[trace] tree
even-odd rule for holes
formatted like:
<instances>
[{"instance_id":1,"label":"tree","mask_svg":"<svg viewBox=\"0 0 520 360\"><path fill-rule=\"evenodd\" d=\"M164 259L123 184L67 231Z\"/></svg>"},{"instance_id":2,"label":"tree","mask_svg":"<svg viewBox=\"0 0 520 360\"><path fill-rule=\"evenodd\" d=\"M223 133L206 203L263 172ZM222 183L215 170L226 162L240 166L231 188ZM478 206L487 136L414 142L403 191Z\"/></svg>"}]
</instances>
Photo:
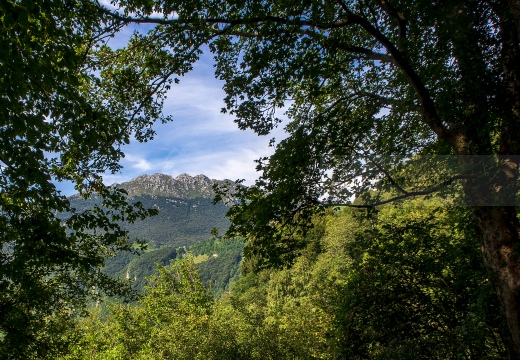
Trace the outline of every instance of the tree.
<instances>
[{"instance_id":1,"label":"tree","mask_svg":"<svg viewBox=\"0 0 520 360\"><path fill-rule=\"evenodd\" d=\"M223 297L214 301L199 279L192 256L186 256L167 267L159 267L159 273L149 280L144 296L132 305L111 304L109 313L102 317L96 309L78 322L78 340L67 358L102 359L106 358L137 359L197 359L335 359L339 358L360 359L502 359L506 354L502 339L506 325L499 314L499 304L480 257L478 244L469 241L474 235L475 227L467 209L459 207L447 207L444 201L416 199L400 206L384 206L368 217L358 210L348 209L315 217L316 226L306 239L307 245L291 266L283 269L265 269L243 275Z\"/></svg>"},{"instance_id":2,"label":"tree","mask_svg":"<svg viewBox=\"0 0 520 360\"><path fill-rule=\"evenodd\" d=\"M209 351L210 321L214 303L212 297L200 280L191 257L186 257L166 267L160 266L158 273L149 278L145 294L135 305L116 303L109 306L110 314L103 320L95 312L80 322L80 331L85 335L73 350L72 358L99 359L111 358L130 359L207 359Z\"/></svg>"},{"instance_id":3,"label":"tree","mask_svg":"<svg viewBox=\"0 0 520 360\"><path fill-rule=\"evenodd\" d=\"M105 47L106 40L119 26L89 2L65 0L57 1L7 0L0 5L0 140L0 358L53 358L72 340L66 336L72 319L85 307L89 297L95 300L106 294L127 294L123 284L108 277L99 271L106 257L117 251L131 249L133 245L117 221L132 221L153 213L136 204L128 204L123 191L109 188L102 183L102 173L119 171L118 162L123 155L121 148L133 135L143 142L154 136L150 127L158 115L165 86L149 83L151 73L141 71L139 79L132 78L134 70L114 79L96 54L96 50L102 55L111 51ZM82 198L96 197L100 204L90 211L76 211L54 185L61 181L72 181ZM128 88L137 98L124 93L120 88Z\"/></svg>"},{"instance_id":4,"label":"tree","mask_svg":"<svg viewBox=\"0 0 520 360\"><path fill-rule=\"evenodd\" d=\"M479 246L472 241L475 231L474 220L466 207L449 207L437 199L427 201L416 199L400 206L386 206L374 214L378 219L375 225L366 227L358 232L347 250L354 260L348 278L336 295L337 304L335 309L337 332L342 335L345 356L349 358L444 359L502 359L507 356L502 340L507 331L499 309L499 303L484 265L480 260Z\"/></svg>"},{"instance_id":5,"label":"tree","mask_svg":"<svg viewBox=\"0 0 520 360\"><path fill-rule=\"evenodd\" d=\"M510 357L520 358L520 293L519 222L516 216L520 125L520 5L517 0L434 1L370 0L237 2L233 1L156 1L125 0L117 2L124 12L112 12L100 6L100 11L123 23L152 23L157 25L148 36L138 39L152 47L170 46L174 58L192 60L202 44L208 44L216 59L216 75L225 81L226 107L241 129L251 128L263 136L282 121L277 117L277 109L287 107L289 137L278 144L274 156L258 161L263 174L254 187L241 191L242 202L229 212L233 223L230 233L249 237L251 251L268 253L275 262L285 257L272 255L273 246L280 253L288 253L299 246L290 234L304 232L310 216L323 206L345 204L352 194L362 194L379 179L399 192L393 200L460 188L478 221L484 260L494 280L511 335ZM424 159L419 175L400 171L408 160L419 155ZM455 166L445 179L439 179L439 173L423 171L442 167L445 162ZM154 19L153 10L166 15ZM382 201L376 201L362 206L374 206Z\"/></svg>"}]
</instances>

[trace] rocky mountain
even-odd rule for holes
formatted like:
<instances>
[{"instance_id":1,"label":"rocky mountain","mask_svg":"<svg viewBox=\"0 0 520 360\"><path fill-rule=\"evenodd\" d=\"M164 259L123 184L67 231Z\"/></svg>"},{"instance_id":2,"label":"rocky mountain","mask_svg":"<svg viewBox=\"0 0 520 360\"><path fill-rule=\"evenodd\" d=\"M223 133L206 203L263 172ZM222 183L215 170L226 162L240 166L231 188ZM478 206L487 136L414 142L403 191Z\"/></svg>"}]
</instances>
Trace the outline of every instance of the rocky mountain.
<instances>
[{"instance_id":1,"label":"rocky mountain","mask_svg":"<svg viewBox=\"0 0 520 360\"><path fill-rule=\"evenodd\" d=\"M226 180L219 180L211 179L204 175L200 174L193 177L185 173L174 178L168 175L157 173L152 175L142 175L122 184L113 184L116 186L125 189L130 196L157 195L174 197L186 199L193 199L198 197L207 198L211 198L213 194L212 188L214 184L224 184Z\"/></svg>"},{"instance_id":2,"label":"rocky mountain","mask_svg":"<svg viewBox=\"0 0 520 360\"><path fill-rule=\"evenodd\" d=\"M215 184L224 184L225 180L211 179L204 175L191 176L187 174L182 174L176 177L158 173L151 175L142 175L127 182L113 185L125 189L131 197L130 201L140 201L145 208L154 208L160 211L158 215L131 224L122 222L122 227L129 232L130 239L138 238L148 243L148 250L140 255L124 252L107 260L104 270L107 274L118 277L126 277L135 280L135 286L141 290L146 278L155 272L156 264L167 265L170 260L180 256L192 246L200 248L199 243L212 243L211 229L217 228L221 234L227 230L229 223L225 215L230 208L222 203L212 204L213 192L211 187ZM199 256L197 266L201 268L203 280L218 285L213 291L222 292L231 278L237 274L242 249L230 251L226 245L222 249L202 247L212 253L205 257L200 249L194 253ZM77 210L88 210L100 201L95 198L85 200L78 196L71 196L70 201ZM212 255L221 253L219 258Z\"/></svg>"},{"instance_id":3,"label":"rocky mountain","mask_svg":"<svg viewBox=\"0 0 520 360\"><path fill-rule=\"evenodd\" d=\"M141 202L145 208L154 208L160 211L158 215L131 223L122 222L122 227L129 232L130 238L138 238L148 243L151 248L170 246L176 247L189 245L206 240L210 237L211 229L217 228L222 232L226 231L229 223L225 215L230 208L222 203L212 204L214 194L212 190L213 184L223 184L224 181L210 179L204 175L191 176L187 174L182 174L174 178L164 174L155 174L153 175L141 175L125 183L112 185L127 190L131 202ZM80 211L92 208L100 201L95 197L85 200L78 196L69 197L73 206Z\"/></svg>"}]
</instances>

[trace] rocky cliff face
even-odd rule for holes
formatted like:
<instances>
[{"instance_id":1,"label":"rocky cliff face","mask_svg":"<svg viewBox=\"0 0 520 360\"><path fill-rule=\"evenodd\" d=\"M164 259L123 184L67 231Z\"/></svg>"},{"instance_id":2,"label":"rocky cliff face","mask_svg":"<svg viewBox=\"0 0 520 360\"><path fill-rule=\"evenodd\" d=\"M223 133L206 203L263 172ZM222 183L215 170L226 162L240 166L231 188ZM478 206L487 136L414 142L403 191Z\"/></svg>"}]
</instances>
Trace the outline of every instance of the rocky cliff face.
<instances>
[{"instance_id":1,"label":"rocky cliff face","mask_svg":"<svg viewBox=\"0 0 520 360\"><path fill-rule=\"evenodd\" d=\"M222 184L225 182L220 180L210 179L204 175L197 175L193 177L184 173L174 178L168 175L156 173L152 175L142 175L122 184L115 184L115 186L125 189L129 196L156 195L192 199L198 197L211 198L213 195L212 186L215 184Z\"/></svg>"}]
</instances>

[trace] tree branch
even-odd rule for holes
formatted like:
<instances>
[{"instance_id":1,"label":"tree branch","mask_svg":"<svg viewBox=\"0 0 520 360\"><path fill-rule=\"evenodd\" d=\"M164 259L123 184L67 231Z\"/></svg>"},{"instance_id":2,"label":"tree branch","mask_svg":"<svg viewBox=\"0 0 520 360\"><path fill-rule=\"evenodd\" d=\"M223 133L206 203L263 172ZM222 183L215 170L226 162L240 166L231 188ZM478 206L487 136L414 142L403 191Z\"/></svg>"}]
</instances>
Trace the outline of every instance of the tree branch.
<instances>
[{"instance_id":1,"label":"tree branch","mask_svg":"<svg viewBox=\"0 0 520 360\"><path fill-rule=\"evenodd\" d=\"M365 59L379 61L389 63L394 63L394 59L389 55L381 53L375 52L369 49L357 46L343 45L340 43L333 43L337 48L345 51L363 55Z\"/></svg>"},{"instance_id":2,"label":"tree branch","mask_svg":"<svg viewBox=\"0 0 520 360\"><path fill-rule=\"evenodd\" d=\"M359 25L372 36L387 50L389 55L378 53L366 48L337 44L339 48L364 56L368 59L377 61L392 62L402 71L419 98L423 116L423 120L438 137L446 141L455 149L459 149L457 138L444 124L439 117L436 107L430 94L424 83L400 50L378 29L366 19L353 13L342 0L336 0L347 16L327 24L321 24L299 18L293 19L267 15L258 17L231 19L227 18L206 18L166 19L145 17L139 18L134 18L113 12L98 4L96 6L102 13L124 23L159 24L166 25L179 24L177 25L204 24L213 25L218 24L227 25L226 30L231 34L231 28L237 25L242 25L269 22L318 29L331 29L354 25ZM390 15L393 19L397 19L399 32L402 40L406 35L406 24L404 18L385 0L379 0L380 4ZM256 34L245 32L244 36L253 36Z\"/></svg>"},{"instance_id":3,"label":"tree branch","mask_svg":"<svg viewBox=\"0 0 520 360\"><path fill-rule=\"evenodd\" d=\"M431 194L440 190L450 185L454 181L462 179L468 179L472 177L465 175L456 175L433 187L426 190L418 191L413 191L409 192L401 188L403 195L398 196L371 204L363 204L359 205L348 203L333 204L329 204L322 202L317 201L319 205L327 207L343 206L347 207L360 208L369 208L378 206L393 202L399 200L411 197L420 196Z\"/></svg>"},{"instance_id":4,"label":"tree branch","mask_svg":"<svg viewBox=\"0 0 520 360\"><path fill-rule=\"evenodd\" d=\"M383 104L393 106L399 106L404 104L401 100L394 98L385 97L374 93L364 92L366 91L359 91L361 92L356 92L355 95L357 95L361 97L369 97L374 99L378 101ZM414 104L410 104L412 107L414 111L421 112L422 108Z\"/></svg>"},{"instance_id":5,"label":"tree branch","mask_svg":"<svg viewBox=\"0 0 520 360\"><path fill-rule=\"evenodd\" d=\"M179 24L181 25L198 23L235 25L248 24L252 24L266 22L271 22L289 25L306 26L322 29L327 29L341 27L349 24L348 20L343 19L330 24L321 24L311 21L304 20L299 18L290 19L267 15L262 17L240 18L235 19L223 18L203 18L169 19L145 17L135 18L113 12L99 4L94 6L102 13L124 23L149 24L166 25Z\"/></svg>"},{"instance_id":6,"label":"tree branch","mask_svg":"<svg viewBox=\"0 0 520 360\"><path fill-rule=\"evenodd\" d=\"M450 144L453 148L458 149L459 145L456 138L452 132L445 127L439 116L435 105L427 89L418 74L416 73L411 65L391 41L372 24L366 19L354 14L342 0L336 0L347 16L348 23L359 25L379 42L388 52L394 60L394 62L403 72L408 81L413 88L417 95L421 104L424 121L437 136Z\"/></svg>"},{"instance_id":7,"label":"tree branch","mask_svg":"<svg viewBox=\"0 0 520 360\"><path fill-rule=\"evenodd\" d=\"M376 3L382 8L383 8L386 13L397 22L398 32L399 51L406 57L406 53L407 51L406 47L407 27L406 20L403 14L398 11L386 0L376 0Z\"/></svg>"},{"instance_id":8,"label":"tree branch","mask_svg":"<svg viewBox=\"0 0 520 360\"><path fill-rule=\"evenodd\" d=\"M387 170L382 167L379 163L374 160L369 156L365 157L374 164L378 170L384 174L389 180L391 183L391 185L398 189L401 193L405 194L405 195L409 193L396 182Z\"/></svg>"}]
</instances>

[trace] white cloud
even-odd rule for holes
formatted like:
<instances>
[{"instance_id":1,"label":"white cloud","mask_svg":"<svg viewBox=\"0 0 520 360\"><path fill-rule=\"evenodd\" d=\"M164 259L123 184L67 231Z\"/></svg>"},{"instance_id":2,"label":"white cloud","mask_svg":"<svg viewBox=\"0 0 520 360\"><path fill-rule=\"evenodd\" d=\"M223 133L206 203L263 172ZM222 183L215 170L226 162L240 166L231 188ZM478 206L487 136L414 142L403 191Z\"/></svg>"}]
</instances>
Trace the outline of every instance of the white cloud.
<instances>
[{"instance_id":1,"label":"white cloud","mask_svg":"<svg viewBox=\"0 0 520 360\"><path fill-rule=\"evenodd\" d=\"M162 172L170 175L175 176L181 173L187 173L191 175L203 174L214 179L231 179L229 180L245 179L247 184L252 184L259 175L255 170L256 164L254 160L266 155L253 148L240 147L232 150L228 149L218 152L201 154L191 157L180 157L170 161L166 160L163 164Z\"/></svg>"},{"instance_id":2,"label":"white cloud","mask_svg":"<svg viewBox=\"0 0 520 360\"><path fill-rule=\"evenodd\" d=\"M126 153L123 162L128 162L130 167L139 171L144 172L151 170L153 167L151 163L145 159L141 157L128 153Z\"/></svg>"},{"instance_id":3,"label":"white cloud","mask_svg":"<svg viewBox=\"0 0 520 360\"><path fill-rule=\"evenodd\" d=\"M208 168L207 172L207 176L218 179L231 179L229 180L245 179L245 184L253 184L255 179L256 179L261 175L255 169L257 164L254 161L266 155L252 149L239 149L239 151L234 153L227 153L225 158L218 162L214 162L213 165Z\"/></svg>"}]
</instances>

